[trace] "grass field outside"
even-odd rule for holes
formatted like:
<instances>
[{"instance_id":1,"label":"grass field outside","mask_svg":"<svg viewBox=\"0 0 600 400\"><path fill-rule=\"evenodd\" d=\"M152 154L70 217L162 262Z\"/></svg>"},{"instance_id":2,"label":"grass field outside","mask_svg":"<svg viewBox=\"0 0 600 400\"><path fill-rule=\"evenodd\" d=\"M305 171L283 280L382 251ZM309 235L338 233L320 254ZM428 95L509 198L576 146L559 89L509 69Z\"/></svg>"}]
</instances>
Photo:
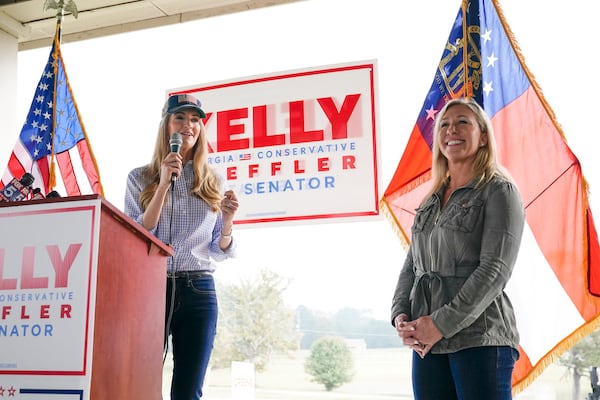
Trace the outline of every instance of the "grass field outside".
<instances>
[{"instance_id":1,"label":"grass field outside","mask_svg":"<svg viewBox=\"0 0 600 400\"><path fill-rule=\"evenodd\" d=\"M410 375L411 359L411 351L406 348L391 348L389 349L376 349L358 350L354 352L354 377L351 382L329 392L321 385L311 381L311 377L304 371L304 361L309 354L308 350L297 351L292 358L281 356L274 356L266 371L255 374L255 387L253 396L233 398L231 386L232 380L230 368L211 370L207 378L207 385L204 398L208 400L392 400L413 400ZM571 400L572 381L564 367L554 364L549 367L524 391L516 396L514 400ZM163 399L168 400L172 363L170 354L165 363L163 378ZM581 382L581 395L579 400L585 400L590 390L589 379L583 378Z\"/></svg>"}]
</instances>

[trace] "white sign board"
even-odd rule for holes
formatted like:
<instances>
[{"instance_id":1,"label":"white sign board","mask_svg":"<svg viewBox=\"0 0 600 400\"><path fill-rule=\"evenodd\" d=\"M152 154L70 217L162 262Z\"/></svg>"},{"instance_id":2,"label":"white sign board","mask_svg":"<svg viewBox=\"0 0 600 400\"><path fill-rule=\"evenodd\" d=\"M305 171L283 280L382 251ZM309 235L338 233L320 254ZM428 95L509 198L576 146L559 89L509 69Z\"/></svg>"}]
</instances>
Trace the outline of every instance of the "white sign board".
<instances>
[{"instance_id":1,"label":"white sign board","mask_svg":"<svg viewBox=\"0 0 600 400\"><path fill-rule=\"evenodd\" d=\"M231 374L232 380L231 384L232 400L255 400L255 371L253 363L249 362L232 361L231 366Z\"/></svg>"},{"instance_id":2,"label":"white sign board","mask_svg":"<svg viewBox=\"0 0 600 400\"><path fill-rule=\"evenodd\" d=\"M236 191L241 204L234 221L238 225L341 219L353 219L379 216L379 202L378 183L376 61L367 61L279 73L169 90L167 94L190 93L198 97L207 116L205 120L209 149L208 162L225 179L227 187Z\"/></svg>"}]
</instances>

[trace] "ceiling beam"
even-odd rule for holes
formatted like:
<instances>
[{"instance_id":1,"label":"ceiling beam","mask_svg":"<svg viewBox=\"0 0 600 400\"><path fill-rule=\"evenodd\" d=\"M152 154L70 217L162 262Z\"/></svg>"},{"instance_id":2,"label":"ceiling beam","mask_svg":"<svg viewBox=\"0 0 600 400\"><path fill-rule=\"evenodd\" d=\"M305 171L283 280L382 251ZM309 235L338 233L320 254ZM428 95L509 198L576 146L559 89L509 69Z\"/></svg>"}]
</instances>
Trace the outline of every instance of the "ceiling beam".
<instances>
[{"instance_id":1,"label":"ceiling beam","mask_svg":"<svg viewBox=\"0 0 600 400\"><path fill-rule=\"evenodd\" d=\"M79 18L87 18L87 22L69 20L63 23L63 28L61 42L66 43L90 39L180 23L206 18L266 7L306 0L247 0L245 1L238 1L220 6L201 8L202 2L197 2L199 8L188 12L166 15L160 10L154 9L154 13L149 13L145 18L138 13L134 13L131 21L123 20L110 25L94 22L107 15L124 9L118 7L126 7L130 8L141 3L136 1L112 7L105 7L101 9L80 11ZM12 35L18 38L18 50L20 51L50 46L55 30L56 18L47 18L20 25L15 19L12 20L23 27L20 35ZM0 14L0 29L2 29L2 19ZM125 15L124 12L117 15ZM116 17L109 20L114 21Z\"/></svg>"},{"instance_id":2,"label":"ceiling beam","mask_svg":"<svg viewBox=\"0 0 600 400\"><path fill-rule=\"evenodd\" d=\"M0 30L4 31L12 36L17 37L25 37L31 35L31 28L21 23L13 18L2 11L0 11Z\"/></svg>"}]
</instances>

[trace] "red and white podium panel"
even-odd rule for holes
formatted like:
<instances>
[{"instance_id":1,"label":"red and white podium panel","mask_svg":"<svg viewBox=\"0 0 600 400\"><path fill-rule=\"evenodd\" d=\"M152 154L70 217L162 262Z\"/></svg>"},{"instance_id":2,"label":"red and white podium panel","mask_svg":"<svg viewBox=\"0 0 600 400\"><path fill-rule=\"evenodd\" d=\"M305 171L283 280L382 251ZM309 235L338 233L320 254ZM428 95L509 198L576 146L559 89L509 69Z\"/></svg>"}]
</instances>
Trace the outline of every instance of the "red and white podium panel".
<instances>
[{"instance_id":1,"label":"red and white podium panel","mask_svg":"<svg viewBox=\"0 0 600 400\"><path fill-rule=\"evenodd\" d=\"M6 203L0 203L0 398L12 398L22 400L80 400L161 399L166 260L173 250L98 195Z\"/></svg>"}]
</instances>

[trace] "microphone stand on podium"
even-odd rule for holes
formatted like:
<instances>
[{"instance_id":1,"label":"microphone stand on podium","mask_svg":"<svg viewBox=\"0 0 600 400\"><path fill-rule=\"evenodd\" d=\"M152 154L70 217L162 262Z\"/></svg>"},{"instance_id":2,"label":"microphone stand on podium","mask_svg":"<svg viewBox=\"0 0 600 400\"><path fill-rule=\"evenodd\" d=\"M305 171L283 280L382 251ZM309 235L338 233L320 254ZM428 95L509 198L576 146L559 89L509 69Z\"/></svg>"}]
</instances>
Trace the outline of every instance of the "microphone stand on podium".
<instances>
[{"instance_id":1,"label":"microphone stand on podium","mask_svg":"<svg viewBox=\"0 0 600 400\"><path fill-rule=\"evenodd\" d=\"M10 202L30 200L37 200L47 198L54 198L61 197L59 193L54 190L49 192L45 197L39 188L33 188L33 183L35 179L30 173L24 173L19 180L12 178L0 191L0 202Z\"/></svg>"}]
</instances>

